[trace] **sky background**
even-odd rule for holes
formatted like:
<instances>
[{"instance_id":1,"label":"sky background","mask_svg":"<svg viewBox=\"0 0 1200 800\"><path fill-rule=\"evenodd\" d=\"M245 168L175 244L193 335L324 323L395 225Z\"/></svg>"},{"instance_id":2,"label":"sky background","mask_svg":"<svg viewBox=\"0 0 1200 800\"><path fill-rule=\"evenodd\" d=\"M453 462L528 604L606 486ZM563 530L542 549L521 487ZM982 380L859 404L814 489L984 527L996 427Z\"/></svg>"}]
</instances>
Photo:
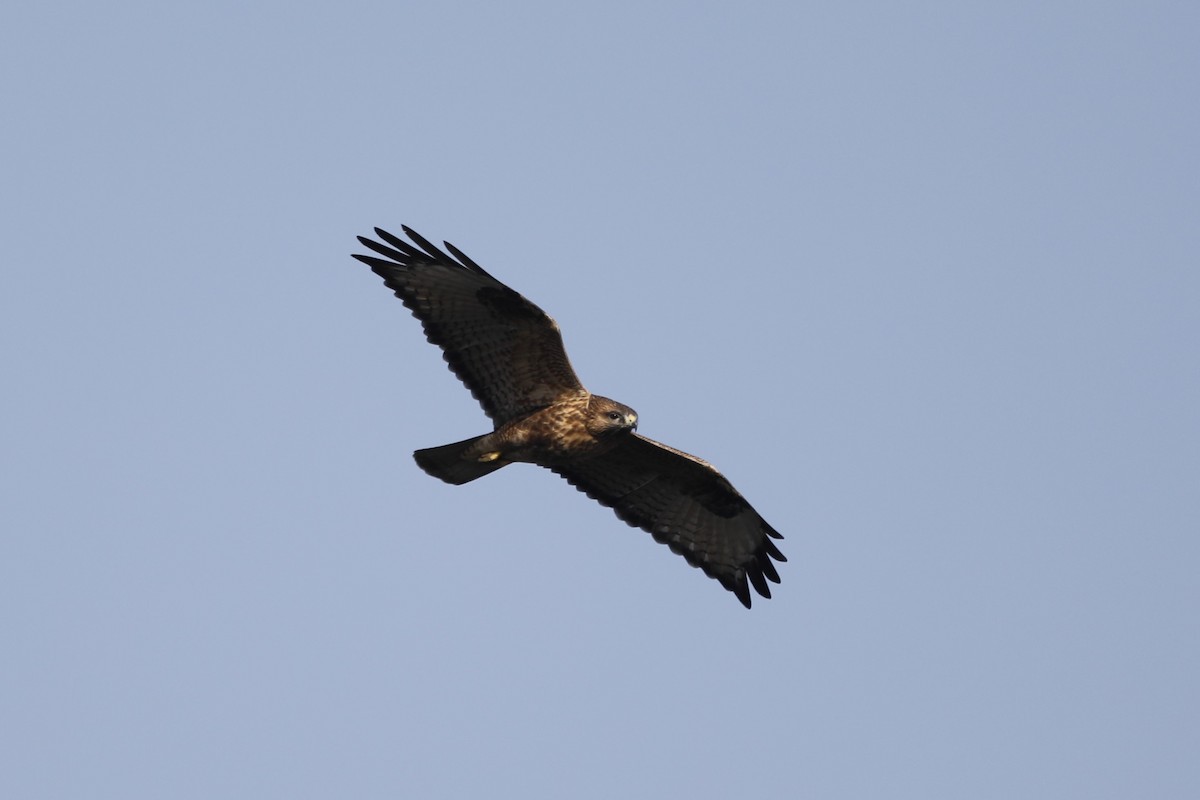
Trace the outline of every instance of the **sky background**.
<instances>
[{"instance_id":1,"label":"sky background","mask_svg":"<svg viewBox=\"0 0 1200 800\"><path fill-rule=\"evenodd\" d=\"M0 14L3 413L0 417L0 796L15 798L880 798L1182 798L1200 794L1200 7L1193 3L103 3L14 3ZM786 540L777 596L746 611L713 581L544 470L517 465L463 488L439 484L413 465L410 451L486 432L487 420L383 283L350 257L357 234L404 225L453 244L555 316L584 383L639 410L641 432L715 462Z\"/></svg>"}]
</instances>

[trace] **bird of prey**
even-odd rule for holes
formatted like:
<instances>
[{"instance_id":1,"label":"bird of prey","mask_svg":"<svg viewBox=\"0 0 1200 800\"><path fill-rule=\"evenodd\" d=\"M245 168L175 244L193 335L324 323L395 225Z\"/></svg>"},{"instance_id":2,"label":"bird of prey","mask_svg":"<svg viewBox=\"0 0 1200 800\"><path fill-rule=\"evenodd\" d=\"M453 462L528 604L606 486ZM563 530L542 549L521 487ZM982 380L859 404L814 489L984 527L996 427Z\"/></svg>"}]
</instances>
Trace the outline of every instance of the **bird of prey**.
<instances>
[{"instance_id":1,"label":"bird of prey","mask_svg":"<svg viewBox=\"0 0 1200 800\"><path fill-rule=\"evenodd\" d=\"M636 433L638 418L633 408L585 390L569 363L557 323L537 306L495 278L447 241L448 254L405 226L410 242L376 227L377 241L361 236L357 240L376 255L353 254L375 272L422 324L428 341L440 347L451 370L479 402L494 425L492 432L450 444L416 451L413 458L427 474L459 486L517 461L549 468L595 500L613 509L620 519L643 530L713 578L750 608L750 585L763 597L770 598L769 582L780 582L773 560L787 561L772 540L782 538L712 464Z\"/></svg>"}]
</instances>

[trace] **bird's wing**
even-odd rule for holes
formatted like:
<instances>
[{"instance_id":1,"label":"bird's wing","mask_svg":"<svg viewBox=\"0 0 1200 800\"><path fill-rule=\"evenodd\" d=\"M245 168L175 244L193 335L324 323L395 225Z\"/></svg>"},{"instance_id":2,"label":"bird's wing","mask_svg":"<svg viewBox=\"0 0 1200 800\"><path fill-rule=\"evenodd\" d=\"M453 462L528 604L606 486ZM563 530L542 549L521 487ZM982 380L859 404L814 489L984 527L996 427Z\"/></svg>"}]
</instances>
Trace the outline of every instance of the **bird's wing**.
<instances>
[{"instance_id":1,"label":"bird's wing","mask_svg":"<svg viewBox=\"0 0 1200 800\"><path fill-rule=\"evenodd\" d=\"M569 363L557 323L540 308L487 273L453 245L445 243L453 258L407 227L403 228L412 244L381 229L374 230L383 243L359 236L359 241L379 256L354 254L354 258L368 265L421 321L428 340L442 348L446 362L497 425L585 391Z\"/></svg>"},{"instance_id":2,"label":"bird's wing","mask_svg":"<svg viewBox=\"0 0 1200 800\"><path fill-rule=\"evenodd\" d=\"M713 466L700 459L636 434L630 434L614 449L602 455L552 470L600 503L613 509L619 518L646 531L735 594L748 609L752 605L748 582L764 597L770 598L769 581L779 583L779 577L772 560L787 561L772 540L782 538Z\"/></svg>"}]
</instances>

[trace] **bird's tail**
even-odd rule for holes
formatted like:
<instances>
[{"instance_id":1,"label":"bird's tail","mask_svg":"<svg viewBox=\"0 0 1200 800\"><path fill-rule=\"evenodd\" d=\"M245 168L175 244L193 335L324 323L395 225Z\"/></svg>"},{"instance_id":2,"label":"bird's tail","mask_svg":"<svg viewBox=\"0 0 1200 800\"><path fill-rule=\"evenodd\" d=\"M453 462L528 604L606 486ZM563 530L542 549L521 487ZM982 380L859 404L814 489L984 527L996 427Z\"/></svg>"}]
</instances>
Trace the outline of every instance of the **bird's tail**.
<instances>
[{"instance_id":1,"label":"bird's tail","mask_svg":"<svg viewBox=\"0 0 1200 800\"><path fill-rule=\"evenodd\" d=\"M415 451L413 455L418 465L427 473L448 483L459 485L467 483L497 470L511 462L498 458L488 461L464 457L466 450L484 436L479 436L467 440L432 448Z\"/></svg>"}]
</instances>

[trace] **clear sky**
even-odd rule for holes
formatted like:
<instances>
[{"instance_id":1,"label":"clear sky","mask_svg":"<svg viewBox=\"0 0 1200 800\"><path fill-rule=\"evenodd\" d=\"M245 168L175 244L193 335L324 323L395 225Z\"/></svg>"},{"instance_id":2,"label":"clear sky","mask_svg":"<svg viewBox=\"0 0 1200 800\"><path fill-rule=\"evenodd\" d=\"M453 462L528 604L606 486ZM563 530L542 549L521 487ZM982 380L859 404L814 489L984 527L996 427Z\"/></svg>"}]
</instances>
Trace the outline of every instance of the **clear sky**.
<instances>
[{"instance_id":1,"label":"clear sky","mask_svg":"<svg viewBox=\"0 0 1200 800\"><path fill-rule=\"evenodd\" d=\"M0 418L0 796L8 798L920 798L1200 797L1200 6L1193 3L118 3L17 3L0 13L3 414ZM410 451L486 432L486 419L382 282L350 257L357 234L402 224L454 244L557 318L584 383L638 409L641 432L714 461L787 540L777 596L746 611L714 582L542 469L514 466L465 487L444 486L416 469Z\"/></svg>"}]
</instances>

